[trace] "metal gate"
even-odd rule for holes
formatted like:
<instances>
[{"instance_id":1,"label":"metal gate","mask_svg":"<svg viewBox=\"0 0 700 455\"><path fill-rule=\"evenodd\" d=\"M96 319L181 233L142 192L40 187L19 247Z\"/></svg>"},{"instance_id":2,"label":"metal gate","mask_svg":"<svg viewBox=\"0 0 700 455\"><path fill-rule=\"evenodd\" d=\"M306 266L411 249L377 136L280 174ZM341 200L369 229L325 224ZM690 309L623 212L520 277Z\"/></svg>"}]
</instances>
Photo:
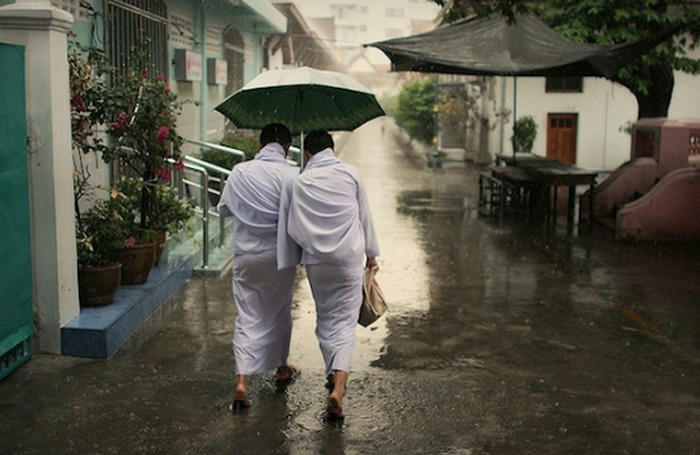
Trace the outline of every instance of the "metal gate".
<instances>
[{"instance_id":1,"label":"metal gate","mask_svg":"<svg viewBox=\"0 0 700 455\"><path fill-rule=\"evenodd\" d=\"M167 37L167 9L163 0L108 0L106 18L107 23L106 28L107 37L106 52L111 64L116 68L120 76L124 76L127 69L139 63L130 61L133 50L144 51L150 77L163 76L168 78Z\"/></svg>"},{"instance_id":2,"label":"metal gate","mask_svg":"<svg viewBox=\"0 0 700 455\"><path fill-rule=\"evenodd\" d=\"M2 379L31 357L31 339L33 332L32 272L30 234L29 190L27 160L27 144L24 70L25 66L24 47L0 43L0 139L0 187L4 193L0 200L0 286L2 297L0 301L0 377Z\"/></svg>"}]
</instances>

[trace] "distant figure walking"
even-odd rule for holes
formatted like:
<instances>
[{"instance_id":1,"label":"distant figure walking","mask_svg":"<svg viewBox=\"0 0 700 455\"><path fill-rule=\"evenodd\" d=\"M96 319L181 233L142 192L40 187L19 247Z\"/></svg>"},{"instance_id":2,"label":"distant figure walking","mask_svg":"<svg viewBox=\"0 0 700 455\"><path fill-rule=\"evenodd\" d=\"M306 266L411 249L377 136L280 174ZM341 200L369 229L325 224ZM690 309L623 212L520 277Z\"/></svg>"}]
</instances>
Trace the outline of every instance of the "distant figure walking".
<instances>
[{"instance_id":1,"label":"distant figure walking","mask_svg":"<svg viewBox=\"0 0 700 455\"><path fill-rule=\"evenodd\" d=\"M277 265L277 231L281 194L285 187L290 188L299 169L289 165L286 160L287 151L291 143L291 132L282 124L270 124L263 128L260 135L261 148L254 159L234 166L227 180L217 207L222 216L233 216L233 291L237 312L233 341L237 377L233 405L234 409L250 407L251 403L246 383L247 376L277 368L276 380L280 385L291 381L296 372L295 368L288 363L289 347L292 329L291 304L296 270L293 264L279 271Z\"/></svg>"}]
</instances>

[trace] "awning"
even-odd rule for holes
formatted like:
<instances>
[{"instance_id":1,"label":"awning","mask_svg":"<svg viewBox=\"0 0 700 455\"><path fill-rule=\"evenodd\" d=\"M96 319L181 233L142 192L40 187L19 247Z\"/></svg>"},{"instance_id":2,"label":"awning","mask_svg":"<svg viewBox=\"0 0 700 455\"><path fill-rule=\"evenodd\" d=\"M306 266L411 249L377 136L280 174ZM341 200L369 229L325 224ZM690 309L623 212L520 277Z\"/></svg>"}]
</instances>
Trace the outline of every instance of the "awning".
<instances>
[{"instance_id":1,"label":"awning","mask_svg":"<svg viewBox=\"0 0 700 455\"><path fill-rule=\"evenodd\" d=\"M633 61L673 34L676 30L670 30L634 42L605 47L591 44L576 43L552 29L532 15L517 15L514 23L510 24L500 14L484 18L470 17L441 28L415 35L367 44L383 51L392 60L392 70L455 74L516 76L612 76L620 67Z\"/></svg>"}]
</instances>

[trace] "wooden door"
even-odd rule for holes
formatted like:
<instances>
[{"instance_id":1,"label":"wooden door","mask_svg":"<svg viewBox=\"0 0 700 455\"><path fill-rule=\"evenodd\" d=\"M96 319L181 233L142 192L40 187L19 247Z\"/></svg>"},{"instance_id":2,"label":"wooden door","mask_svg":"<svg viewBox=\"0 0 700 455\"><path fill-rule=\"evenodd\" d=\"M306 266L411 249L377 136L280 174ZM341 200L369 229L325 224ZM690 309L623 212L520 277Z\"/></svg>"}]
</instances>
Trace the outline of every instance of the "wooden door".
<instances>
[{"instance_id":1,"label":"wooden door","mask_svg":"<svg viewBox=\"0 0 700 455\"><path fill-rule=\"evenodd\" d=\"M575 164L576 160L577 124L577 114L548 114L547 145L547 157L555 159L566 164Z\"/></svg>"}]
</instances>

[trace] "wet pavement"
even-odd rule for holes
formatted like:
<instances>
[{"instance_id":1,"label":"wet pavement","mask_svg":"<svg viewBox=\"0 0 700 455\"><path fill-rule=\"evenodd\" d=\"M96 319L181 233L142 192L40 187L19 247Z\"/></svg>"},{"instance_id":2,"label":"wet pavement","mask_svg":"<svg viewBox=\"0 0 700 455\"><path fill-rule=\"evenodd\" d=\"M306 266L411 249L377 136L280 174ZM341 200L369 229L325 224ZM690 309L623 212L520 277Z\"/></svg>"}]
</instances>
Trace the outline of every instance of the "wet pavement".
<instances>
[{"instance_id":1,"label":"wet pavement","mask_svg":"<svg viewBox=\"0 0 700 455\"><path fill-rule=\"evenodd\" d=\"M382 250L379 279L390 305L390 313L370 329L358 327L357 347L345 403L347 416L343 426L330 426L322 420L326 396L321 355L314 337L314 306L302 271L295 296L291 360L302 368L302 376L284 392L273 387L271 374L254 377L250 384L254 406L240 415L229 412L234 374L230 342L235 314L230 288L230 276L194 278L111 359L95 360L39 355L0 383L0 454L408 454L700 454L700 244L628 244L615 241L612 233L597 225L566 236L563 217L553 230L538 225L478 216L477 208L477 165L445 167L444 172L430 172L414 167L388 127L383 135L379 118L342 141L342 157L359 165L368 190Z\"/></svg>"}]
</instances>

